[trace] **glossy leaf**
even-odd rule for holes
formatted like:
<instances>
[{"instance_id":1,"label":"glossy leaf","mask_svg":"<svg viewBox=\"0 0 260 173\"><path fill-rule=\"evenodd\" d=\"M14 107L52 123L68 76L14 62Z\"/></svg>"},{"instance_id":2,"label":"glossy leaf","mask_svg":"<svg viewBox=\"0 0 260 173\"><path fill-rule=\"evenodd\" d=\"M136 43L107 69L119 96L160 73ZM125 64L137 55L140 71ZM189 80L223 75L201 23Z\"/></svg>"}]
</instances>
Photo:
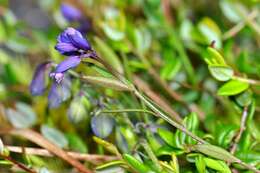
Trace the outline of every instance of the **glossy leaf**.
<instances>
[{"instance_id":1,"label":"glossy leaf","mask_svg":"<svg viewBox=\"0 0 260 173\"><path fill-rule=\"evenodd\" d=\"M114 154L118 156L122 156L121 155L117 149L116 146L111 143L108 142L102 139L95 136L93 138L95 142L99 144L105 148L105 149Z\"/></svg>"},{"instance_id":2,"label":"glossy leaf","mask_svg":"<svg viewBox=\"0 0 260 173\"><path fill-rule=\"evenodd\" d=\"M124 154L123 157L123 158L133 169L139 173L149 173L147 172L151 173L149 172L153 173L152 172L146 165L142 163L138 160L132 156L128 154Z\"/></svg>"},{"instance_id":3,"label":"glossy leaf","mask_svg":"<svg viewBox=\"0 0 260 173\"><path fill-rule=\"evenodd\" d=\"M237 80L232 80L228 82L221 86L218 91L218 95L226 96L235 95L236 95L246 90L247 88L248 90L249 85L248 83L239 81Z\"/></svg>"},{"instance_id":4,"label":"glossy leaf","mask_svg":"<svg viewBox=\"0 0 260 173\"><path fill-rule=\"evenodd\" d=\"M211 168L212 169L216 170L220 172L227 173L231 173L231 171L225 162L219 160L215 160L210 158L204 157L203 159L207 167Z\"/></svg>"},{"instance_id":5,"label":"glossy leaf","mask_svg":"<svg viewBox=\"0 0 260 173\"><path fill-rule=\"evenodd\" d=\"M165 129L159 128L158 131L159 136L169 145L173 147L175 147L175 143L174 142L175 138L174 133L169 131Z\"/></svg>"},{"instance_id":6,"label":"glossy leaf","mask_svg":"<svg viewBox=\"0 0 260 173\"><path fill-rule=\"evenodd\" d=\"M221 31L216 23L210 18L205 17L199 22L198 27L199 30L204 36L207 41L207 44L209 44L213 41L216 41L216 48L220 49L222 45L221 36Z\"/></svg>"},{"instance_id":7,"label":"glossy leaf","mask_svg":"<svg viewBox=\"0 0 260 173\"><path fill-rule=\"evenodd\" d=\"M197 169L199 173L205 173L206 171L206 166L205 162L203 158L203 156L199 155L199 156L195 158L195 164Z\"/></svg>"},{"instance_id":8,"label":"glossy leaf","mask_svg":"<svg viewBox=\"0 0 260 173\"><path fill-rule=\"evenodd\" d=\"M213 66L211 65L208 67L210 72L213 77L220 81L226 81L231 79L234 73L233 69L229 67L225 66Z\"/></svg>"}]
</instances>

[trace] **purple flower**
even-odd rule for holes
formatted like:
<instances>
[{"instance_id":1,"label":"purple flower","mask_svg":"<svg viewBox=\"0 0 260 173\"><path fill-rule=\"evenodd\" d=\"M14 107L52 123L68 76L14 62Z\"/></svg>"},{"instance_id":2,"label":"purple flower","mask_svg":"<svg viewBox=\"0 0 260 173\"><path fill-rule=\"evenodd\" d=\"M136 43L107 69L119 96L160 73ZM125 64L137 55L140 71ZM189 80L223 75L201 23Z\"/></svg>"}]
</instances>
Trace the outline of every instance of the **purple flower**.
<instances>
[{"instance_id":1,"label":"purple flower","mask_svg":"<svg viewBox=\"0 0 260 173\"><path fill-rule=\"evenodd\" d=\"M60 104L68 99L71 95L70 91L71 85L70 79L65 77L64 80L61 81L61 83L58 83L54 82L51 87L48 97L48 106L51 108L57 108Z\"/></svg>"},{"instance_id":2,"label":"purple flower","mask_svg":"<svg viewBox=\"0 0 260 173\"><path fill-rule=\"evenodd\" d=\"M55 49L59 51L61 54L69 56L74 55L81 55L86 51L90 51L91 49L91 47L88 41L84 38L80 32L73 28L69 27L63 32L59 35L57 40L58 42L55 47Z\"/></svg>"},{"instance_id":3,"label":"purple flower","mask_svg":"<svg viewBox=\"0 0 260 173\"><path fill-rule=\"evenodd\" d=\"M69 5L71 4L63 3L60 8L61 12L65 19L69 21L70 22L74 21L78 21L82 18L82 14L78 9L73 6Z\"/></svg>"},{"instance_id":4,"label":"purple flower","mask_svg":"<svg viewBox=\"0 0 260 173\"><path fill-rule=\"evenodd\" d=\"M84 38L80 32L73 28L67 28L66 30L59 35L57 40L58 42L55 47L55 49L59 51L60 53L69 57L63 61L56 67L55 71L50 74L50 78L51 77L55 79L57 83L59 83L63 80L65 72L72 68L74 68L78 66L83 58L96 57L95 53L92 49L88 41Z\"/></svg>"},{"instance_id":5,"label":"purple flower","mask_svg":"<svg viewBox=\"0 0 260 173\"><path fill-rule=\"evenodd\" d=\"M51 62L47 61L49 62L45 62L38 65L36 69L32 80L30 86L30 90L31 94L35 96L38 95L42 95L45 90L47 86L46 78L46 74L47 74L49 70L50 72Z\"/></svg>"},{"instance_id":6,"label":"purple flower","mask_svg":"<svg viewBox=\"0 0 260 173\"><path fill-rule=\"evenodd\" d=\"M63 61L59 64L58 65L55 70L54 72L50 73L50 77L54 78L55 79L57 83L59 83L63 80L64 76L64 72L65 72L70 69L73 68L74 68L80 64L81 60L82 59L78 56L73 56L69 57Z\"/></svg>"}]
</instances>

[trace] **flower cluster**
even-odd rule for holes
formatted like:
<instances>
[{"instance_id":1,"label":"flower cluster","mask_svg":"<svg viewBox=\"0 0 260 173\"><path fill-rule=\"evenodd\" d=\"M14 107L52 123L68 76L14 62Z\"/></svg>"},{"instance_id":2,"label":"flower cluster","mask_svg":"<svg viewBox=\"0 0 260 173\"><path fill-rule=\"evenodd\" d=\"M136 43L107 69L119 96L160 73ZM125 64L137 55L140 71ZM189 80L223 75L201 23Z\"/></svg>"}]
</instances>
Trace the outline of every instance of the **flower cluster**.
<instances>
[{"instance_id":1,"label":"flower cluster","mask_svg":"<svg viewBox=\"0 0 260 173\"><path fill-rule=\"evenodd\" d=\"M73 68L77 67L84 58L96 58L95 50L93 51L88 41L84 38L80 32L73 28L67 28L58 36L57 41L55 48L58 51L63 55L67 56L69 57L57 65L54 71L48 75L56 81L52 85L48 98L50 107L57 107L70 96L70 83L69 79L65 77L65 72ZM33 95L39 95L43 94L47 86L46 79L46 73L50 72L51 62L44 62L37 67L32 81L30 86L30 90Z\"/></svg>"},{"instance_id":2,"label":"flower cluster","mask_svg":"<svg viewBox=\"0 0 260 173\"><path fill-rule=\"evenodd\" d=\"M77 66L78 66L83 58L94 57L95 57L94 52L91 48L91 47L88 41L84 38L83 37L81 33L73 28L67 28L64 32L59 35L57 40L58 42L55 47L55 49L64 55L69 56L68 58L63 61L56 67L55 71L50 74L50 76L56 80L56 82L60 83L64 77L64 73L68 70Z\"/></svg>"}]
</instances>

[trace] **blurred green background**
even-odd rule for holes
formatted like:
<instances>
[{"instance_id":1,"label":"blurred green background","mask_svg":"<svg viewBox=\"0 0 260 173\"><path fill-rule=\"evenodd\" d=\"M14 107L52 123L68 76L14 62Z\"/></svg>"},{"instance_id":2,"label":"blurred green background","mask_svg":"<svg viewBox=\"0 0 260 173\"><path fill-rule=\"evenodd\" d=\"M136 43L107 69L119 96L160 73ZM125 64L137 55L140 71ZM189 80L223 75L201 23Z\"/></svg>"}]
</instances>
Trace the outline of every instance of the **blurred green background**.
<instances>
[{"instance_id":1,"label":"blurred green background","mask_svg":"<svg viewBox=\"0 0 260 173\"><path fill-rule=\"evenodd\" d=\"M96 85L73 78L68 99L55 109L48 108L48 89L43 96L32 96L29 91L29 86L37 65L48 60L58 63L65 59L54 48L58 34L68 27L82 28L84 20L85 31L83 34L98 53L113 67L131 81L161 109L173 118L184 119L187 129L213 144L228 150L232 147L237 134L241 126L241 118L246 109L245 128L234 152L238 158L259 168L260 164L260 104L260 29L259 0L70 0L66 1L50 0L0 0L0 130L11 128L29 128L39 132L47 139L63 149L82 153L101 154L109 154L100 140L97 145L92 137L96 136L110 142L117 147L121 154L127 153L133 156L145 166L144 170L159 172L250 172L238 165L229 166L224 162L216 160L196 152L188 151L186 146L194 144L192 139L169 125L160 118L154 117L142 110L148 110L144 103L130 93ZM53 172L73 172L73 168L57 157L49 158L31 155L11 153L12 158L42 173ZM74 70L80 74L110 78L112 77L101 65L88 59ZM123 164L106 165L100 168L99 172L140 172L126 156ZM207 47L212 44L215 40L213 47L223 56L225 69L212 69L209 62ZM3 143L10 146L37 147L33 142L7 134L1 133ZM79 21L68 21L61 12L60 7L65 3L81 11L83 20ZM227 76L226 71L231 70L233 76L255 80L246 84L224 85L229 82L223 79L222 73ZM0 172L22 172L22 170L15 168L11 162L6 162L3 158L0 162ZM85 161L85 165L94 171L97 165ZM108 110L120 110L113 114ZM48 79L48 88L52 79Z\"/></svg>"}]
</instances>

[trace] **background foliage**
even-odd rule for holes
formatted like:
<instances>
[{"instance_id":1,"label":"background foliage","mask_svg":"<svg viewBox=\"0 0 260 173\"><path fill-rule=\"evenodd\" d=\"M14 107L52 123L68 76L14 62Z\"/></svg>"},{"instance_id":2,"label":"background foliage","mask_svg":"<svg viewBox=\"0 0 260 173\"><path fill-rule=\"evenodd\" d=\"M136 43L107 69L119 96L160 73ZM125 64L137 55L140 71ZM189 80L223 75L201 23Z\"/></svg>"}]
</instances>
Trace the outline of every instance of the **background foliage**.
<instances>
[{"instance_id":1,"label":"background foliage","mask_svg":"<svg viewBox=\"0 0 260 173\"><path fill-rule=\"evenodd\" d=\"M0 150L1 154L0 167L1 172L27 172L20 164L31 170L43 173L56 172L76 172L75 166L59 155L59 149L92 155L86 155L82 162L86 168L106 173L111 172L177 172L251 172L239 164L231 164L233 155L248 164L260 169L260 131L259 127L260 77L260 35L259 0L218 0L214 1L198 0L83 0L68 1L46 0L0 0L0 131L3 144L0 139ZM36 65L49 60L59 64L64 58L54 48L58 34L68 27L84 28L84 34L98 54L131 82L161 111L173 120L181 124L192 133L218 148L210 147L211 154L184 132L172 126L161 118L142 101L121 85L103 65L88 58L72 72L86 75L85 81L71 74L71 88L65 92L67 99L57 108L48 107L48 88L43 96L32 96L28 90ZM81 11L83 19L79 21L69 21L62 14L60 9L61 3L67 3ZM45 148L57 156L48 157L31 154L25 149L17 153L12 150L11 146ZM50 148L46 141L39 140L41 136L59 148ZM103 157L89 159L95 153ZM49 88L52 79L47 79ZM40 133L33 137L34 132ZM25 131L30 128L34 131ZM223 149L230 152L226 154Z\"/></svg>"}]
</instances>

